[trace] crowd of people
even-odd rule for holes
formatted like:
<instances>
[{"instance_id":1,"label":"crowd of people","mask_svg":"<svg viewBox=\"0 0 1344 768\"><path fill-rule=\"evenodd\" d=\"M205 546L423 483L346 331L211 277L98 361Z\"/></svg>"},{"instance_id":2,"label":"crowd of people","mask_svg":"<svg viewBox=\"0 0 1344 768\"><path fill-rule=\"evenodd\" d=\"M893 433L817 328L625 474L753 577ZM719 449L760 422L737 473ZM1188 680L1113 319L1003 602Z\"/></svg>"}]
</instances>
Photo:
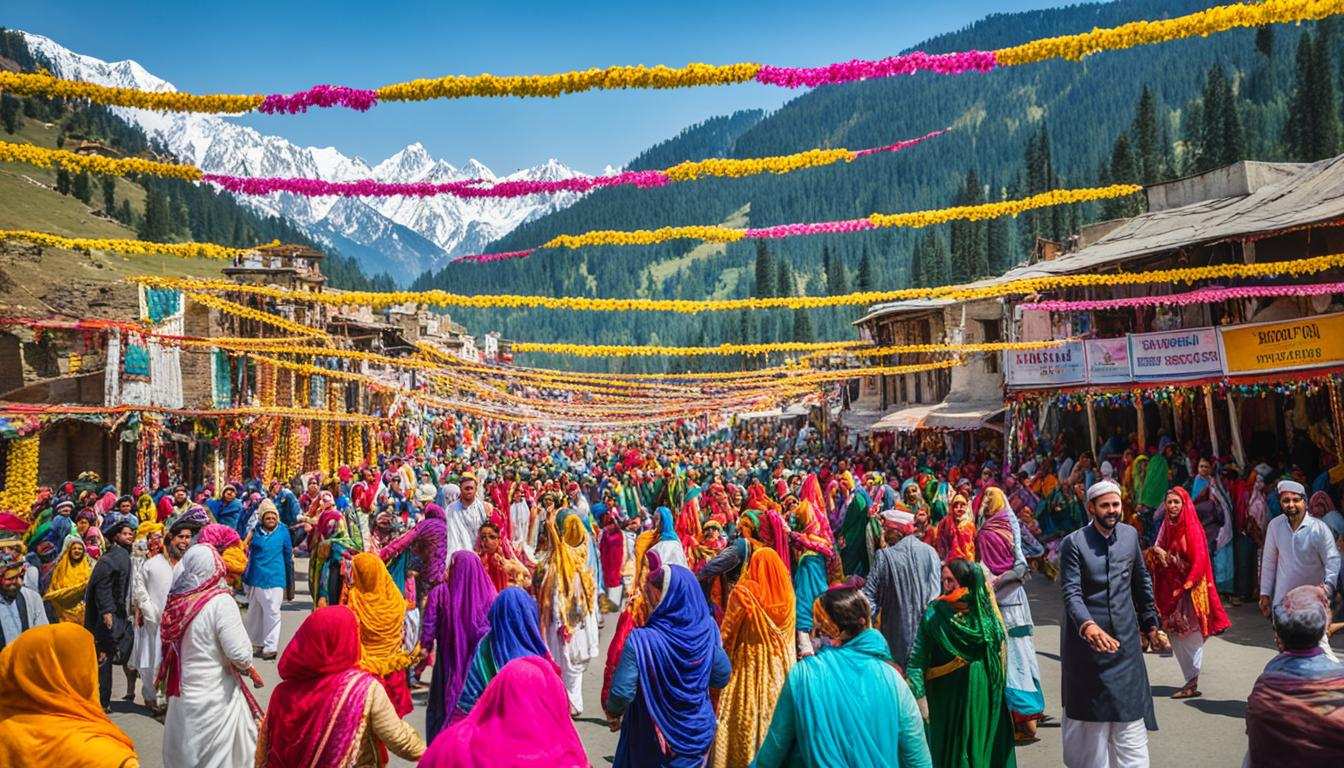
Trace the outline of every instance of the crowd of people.
<instances>
[{"instance_id":1,"label":"crowd of people","mask_svg":"<svg viewBox=\"0 0 1344 768\"><path fill-rule=\"evenodd\" d=\"M162 722L165 766L379 766L393 755L427 766L589 766L573 720L597 711L619 735L615 766L1011 766L1057 702L1065 766L1147 766L1147 734L1156 725L1144 654L1171 651L1186 681L1172 698L1197 698L1205 641L1231 626L1223 602L1254 601L1273 625L1281 651L1248 694L1248 765L1337 765L1344 757L1344 670L1329 647L1330 617L1339 593L1344 521L1330 470L1310 479L1298 465L1239 467L1163 441L1147 450L1118 435L1099 452L1066 457L1062 442L1011 468L998 457L840 446L811 428L695 435L686 425L617 439L486 431L447 443L386 434L378 461L284 481L208 477L193 487L161 481L123 494L90 473L38 493L29 508L0 514L0 765L135 766L134 744L106 715L116 683ZM1026 584L1030 579L1057 580L1064 607L1061 635L1062 691L1042 687ZM311 611L282 649L281 612L287 606ZM405 721L417 690L426 692L424 735ZM281 680L263 706L252 694L273 662ZM583 680L601 674L601 701L585 700ZM598 630L614 622L606 647Z\"/></svg>"}]
</instances>

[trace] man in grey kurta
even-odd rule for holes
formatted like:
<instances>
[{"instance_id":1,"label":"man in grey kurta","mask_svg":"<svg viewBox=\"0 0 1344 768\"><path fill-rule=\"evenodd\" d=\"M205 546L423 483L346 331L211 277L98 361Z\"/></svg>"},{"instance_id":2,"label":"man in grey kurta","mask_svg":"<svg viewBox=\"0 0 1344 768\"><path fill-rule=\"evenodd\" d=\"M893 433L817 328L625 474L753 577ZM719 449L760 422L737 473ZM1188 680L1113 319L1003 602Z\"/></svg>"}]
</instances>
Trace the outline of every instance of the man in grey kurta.
<instances>
[{"instance_id":1,"label":"man in grey kurta","mask_svg":"<svg viewBox=\"0 0 1344 768\"><path fill-rule=\"evenodd\" d=\"M1114 482L1102 480L1086 492L1090 524L1066 536L1060 547L1060 571L1065 614L1061 635L1064 764L1070 767L1128 768L1148 765L1146 730L1157 730L1140 635L1141 629L1148 643L1160 650L1167 644L1160 632L1151 579L1143 560L1137 530L1119 521L1121 513L1120 489Z\"/></svg>"},{"instance_id":2,"label":"man in grey kurta","mask_svg":"<svg viewBox=\"0 0 1344 768\"><path fill-rule=\"evenodd\" d=\"M928 605L941 591L941 562L936 551L913 535L915 518L908 512L884 511L882 515L884 547L877 552L863 588L865 594L880 619L880 631L888 643L893 660L904 669L916 638L922 617Z\"/></svg>"}]
</instances>

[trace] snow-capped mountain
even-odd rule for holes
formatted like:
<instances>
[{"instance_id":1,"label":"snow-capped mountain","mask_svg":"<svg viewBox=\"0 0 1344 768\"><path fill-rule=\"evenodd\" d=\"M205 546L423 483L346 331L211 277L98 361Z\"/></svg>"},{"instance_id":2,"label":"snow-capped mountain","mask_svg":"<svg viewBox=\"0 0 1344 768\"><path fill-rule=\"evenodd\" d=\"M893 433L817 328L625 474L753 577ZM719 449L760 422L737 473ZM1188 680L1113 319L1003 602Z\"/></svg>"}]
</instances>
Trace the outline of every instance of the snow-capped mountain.
<instances>
[{"instance_id":1,"label":"snow-capped mountain","mask_svg":"<svg viewBox=\"0 0 1344 768\"><path fill-rule=\"evenodd\" d=\"M311 198L279 193L266 196L238 196L242 202L267 214L282 216L298 225L316 239L352 257L370 274L386 272L399 282L408 282L424 270L440 268L453 255L476 252L521 224L574 203L581 195L568 193L508 199L410 198ZM208 172L244 176L292 176L341 181L368 178L391 182L542 179L567 179L579 174L555 160L502 177L473 158L460 168L431 156L420 143L414 143L371 167L358 157L349 157L333 147L300 147L281 137L266 134L218 116L166 113L114 106L113 111L138 126L183 161L192 163ZM64 78L153 91L173 91L177 88L132 61L107 62L70 51L47 37L24 32L29 48L49 61L54 74Z\"/></svg>"}]
</instances>

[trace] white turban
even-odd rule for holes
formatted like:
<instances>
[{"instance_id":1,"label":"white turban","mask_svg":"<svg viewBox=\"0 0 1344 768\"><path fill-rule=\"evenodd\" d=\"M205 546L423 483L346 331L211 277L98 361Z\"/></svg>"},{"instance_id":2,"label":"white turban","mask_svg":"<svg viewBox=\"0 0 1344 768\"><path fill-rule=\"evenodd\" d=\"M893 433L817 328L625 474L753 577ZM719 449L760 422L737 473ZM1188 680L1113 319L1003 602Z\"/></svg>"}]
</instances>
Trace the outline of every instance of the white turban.
<instances>
[{"instance_id":1,"label":"white turban","mask_svg":"<svg viewBox=\"0 0 1344 768\"><path fill-rule=\"evenodd\" d=\"M1281 495L1285 493L1294 493L1305 498L1306 494L1305 488L1301 483L1291 480L1286 479L1278 481L1277 488L1277 493Z\"/></svg>"},{"instance_id":2,"label":"white turban","mask_svg":"<svg viewBox=\"0 0 1344 768\"><path fill-rule=\"evenodd\" d=\"M1086 495L1086 499L1089 503L1100 496L1110 493L1121 494L1121 489L1119 485L1110 480L1102 480L1092 485L1087 491Z\"/></svg>"}]
</instances>

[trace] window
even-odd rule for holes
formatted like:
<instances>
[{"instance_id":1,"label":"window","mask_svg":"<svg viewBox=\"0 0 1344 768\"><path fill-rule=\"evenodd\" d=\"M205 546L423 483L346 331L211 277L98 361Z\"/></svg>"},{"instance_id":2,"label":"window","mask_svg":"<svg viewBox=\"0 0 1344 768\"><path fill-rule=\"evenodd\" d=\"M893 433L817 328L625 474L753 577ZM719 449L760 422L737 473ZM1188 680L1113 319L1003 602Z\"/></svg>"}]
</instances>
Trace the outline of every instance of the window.
<instances>
[{"instance_id":1,"label":"window","mask_svg":"<svg viewBox=\"0 0 1344 768\"><path fill-rule=\"evenodd\" d=\"M982 341L988 343L998 342L1002 340L1002 320L978 320L981 327L981 333ZM985 362L985 369L988 374L999 374L1000 354L996 352L986 353Z\"/></svg>"}]
</instances>

